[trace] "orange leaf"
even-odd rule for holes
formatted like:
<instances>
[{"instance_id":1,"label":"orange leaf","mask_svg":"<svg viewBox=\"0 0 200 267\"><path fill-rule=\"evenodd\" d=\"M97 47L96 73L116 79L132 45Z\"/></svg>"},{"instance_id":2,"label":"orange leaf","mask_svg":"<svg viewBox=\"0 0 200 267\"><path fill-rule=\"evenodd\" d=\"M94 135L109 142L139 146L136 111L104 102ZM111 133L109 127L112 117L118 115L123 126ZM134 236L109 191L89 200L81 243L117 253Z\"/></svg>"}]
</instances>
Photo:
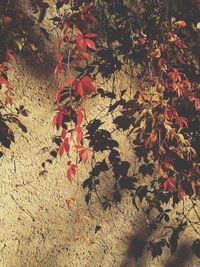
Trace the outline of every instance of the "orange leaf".
<instances>
[{"instance_id":1,"label":"orange leaf","mask_svg":"<svg viewBox=\"0 0 200 267\"><path fill-rule=\"evenodd\" d=\"M182 20L178 21L175 23L180 27L184 27L188 24L184 21Z\"/></svg>"}]
</instances>

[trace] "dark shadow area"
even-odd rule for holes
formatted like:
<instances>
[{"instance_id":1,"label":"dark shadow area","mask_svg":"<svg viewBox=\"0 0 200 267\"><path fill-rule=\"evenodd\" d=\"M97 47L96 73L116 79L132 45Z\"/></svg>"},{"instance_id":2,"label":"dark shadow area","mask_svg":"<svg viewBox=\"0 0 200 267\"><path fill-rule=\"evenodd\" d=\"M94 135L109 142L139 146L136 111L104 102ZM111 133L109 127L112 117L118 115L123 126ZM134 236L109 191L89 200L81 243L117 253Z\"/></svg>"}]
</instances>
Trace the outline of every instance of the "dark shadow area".
<instances>
[{"instance_id":1,"label":"dark shadow area","mask_svg":"<svg viewBox=\"0 0 200 267\"><path fill-rule=\"evenodd\" d=\"M127 257L130 259L135 259L136 261L140 259L142 256L145 250L147 242L145 233L146 232L142 231L136 234L131 238L127 252Z\"/></svg>"},{"instance_id":2,"label":"dark shadow area","mask_svg":"<svg viewBox=\"0 0 200 267\"><path fill-rule=\"evenodd\" d=\"M45 29L42 23L37 14L35 16L31 2L23 4L15 0L11 1L3 1L0 5L0 15L7 19L3 25L1 25L0 45L0 49L1 55L6 55L8 49L12 49L13 53L10 57L11 62L17 61L17 63L22 63L25 69L29 72L35 77L39 77L43 76L47 79L53 76L55 65L56 67L56 60L53 55L54 41L51 37L52 28L56 28L50 20L47 29ZM19 55L18 61L13 57Z\"/></svg>"},{"instance_id":3,"label":"dark shadow area","mask_svg":"<svg viewBox=\"0 0 200 267\"><path fill-rule=\"evenodd\" d=\"M173 256L169 259L165 265L165 267L181 267L188 266L188 260L189 262L192 258L193 257L192 252L190 245L186 244L187 243L183 243L181 244L180 244L177 250Z\"/></svg>"},{"instance_id":4,"label":"dark shadow area","mask_svg":"<svg viewBox=\"0 0 200 267\"><path fill-rule=\"evenodd\" d=\"M171 244L174 234L180 227L174 228L171 232L167 234L163 234L163 225L155 223L155 218L149 221L146 216L143 215L138 221L136 225L136 230L132 236L130 236L127 247L127 249L124 254L124 258L120 267L139 267L146 266L146 262L150 260L158 259L165 256L165 252L171 247L171 256L165 261L165 265L162 267L181 267L188 266L188 262L192 259L195 254L198 258L199 242L197 239L192 245L186 242L182 242L178 243L178 236L175 241L176 245Z\"/></svg>"},{"instance_id":5,"label":"dark shadow area","mask_svg":"<svg viewBox=\"0 0 200 267\"><path fill-rule=\"evenodd\" d=\"M143 216L142 216L136 225L137 229L133 235L129 237L129 240L127 249L125 253L123 261L120 267L143 266L143 257L146 252L147 247L148 243L149 234L147 226L145 217Z\"/></svg>"}]
</instances>

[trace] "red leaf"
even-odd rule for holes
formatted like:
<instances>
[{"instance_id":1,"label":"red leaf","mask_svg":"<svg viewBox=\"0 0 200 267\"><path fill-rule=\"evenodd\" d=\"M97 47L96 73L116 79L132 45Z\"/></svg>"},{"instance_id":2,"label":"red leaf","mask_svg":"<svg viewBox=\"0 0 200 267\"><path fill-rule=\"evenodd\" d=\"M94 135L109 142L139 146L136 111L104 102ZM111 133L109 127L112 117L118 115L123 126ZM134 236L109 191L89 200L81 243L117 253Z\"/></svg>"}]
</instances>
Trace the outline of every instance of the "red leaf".
<instances>
[{"instance_id":1,"label":"red leaf","mask_svg":"<svg viewBox=\"0 0 200 267\"><path fill-rule=\"evenodd\" d=\"M2 76L0 76L0 85L4 84L7 85L8 83L8 81Z\"/></svg>"},{"instance_id":2,"label":"red leaf","mask_svg":"<svg viewBox=\"0 0 200 267\"><path fill-rule=\"evenodd\" d=\"M163 184L165 192L166 191L170 190L168 191L172 192L176 189L175 185L176 183L176 179L174 177L171 177L167 178Z\"/></svg>"},{"instance_id":3,"label":"red leaf","mask_svg":"<svg viewBox=\"0 0 200 267\"><path fill-rule=\"evenodd\" d=\"M184 126L187 127L188 127L188 120L184 117L178 117L176 118L176 122L179 126L179 127L183 128Z\"/></svg>"},{"instance_id":4,"label":"red leaf","mask_svg":"<svg viewBox=\"0 0 200 267\"><path fill-rule=\"evenodd\" d=\"M169 77L171 78L174 83L178 81L179 82L181 82L181 77L178 70L175 68L174 67L173 71L168 73Z\"/></svg>"},{"instance_id":5,"label":"red leaf","mask_svg":"<svg viewBox=\"0 0 200 267\"><path fill-rule=\"evenodd\" d=\"M65 151L65 148L62 142L59 148L59 153L60 157L62 157Z\"/></svg>"},{"instance_id":6,"label":"red leaf","mask_svg":"<svg viewBox=\"0 0 200 267\"><path fill-rule=\"evenodd\" d=\"M83 116L84 118L83 113L84 110L83 107L81 107L77 110L76 115L77 113L77 126L80 126L81 125L83 121Z\"/></svg>"},{"instance_id":7,"label":"red leaf","mask_svg":"<svg viewBox=\"0 0 200 267\"><path fill-rule=\"evenodd\" d=\"M183 153L177 148L176 148L172 146L171 148L170 146L170 150L176 154L181 158L184 159Z\"/></svg>"},{"instance_id":8,"label":"red leaf","mask_svg":"<svg viewBox=\"0 0 200 267\"><path fill-rule=\"evenodd\" d=\"M56 126L57 124L58 128L62 125L63 117L62 111L61 113L60 111L57 115L56 122Z\"/></svg>"},{"instance_id":9,"label":"red leaf","mask_svg":"<svg viewBox=\"0 0 200 267\"><path fill-rule=\"evenodd\" d=\"M61 89L59 87L56 92L56 101L58 105L60 101L61 92Z\"/></svg>"},{"instance_id":10,"label":"red leaf","mask_svg":"<svg viewBox=\"0 0 200 267\"><path fill-rule=\"evenodd\" d=\"M200 109L200 99L193 96L193 97L190 98L191 101L194 101L195 107L198 109Z\"/></svg>"},{"instance_id":11,"label":"red leaf","mask_svg":"<svg viewBox=\"0 0 200 267\"><path fill-rule=\"evenodd\" d=\"M69 138L65 139L64 143L63 141L64 145L65 151L68 153L70 149L70 144L68 143L68 139Z\"/></svg>"},{"instance_id":12,"label":"red leaf","mask_svg":"<svg viewBox=\"0 0 200 267\"><path fill-rule=\"evenodd\" d=\"M64 152L68 153L70 149L70 144L68 142L68 138L67 138L60 144L59 153L61 158L63 156Z\"/></svg>"},{"instance_id":13,"label":"red leaf","mask_svg":"<svg viewBox=\"0 0 200 267\"><path fill-rule=\"evenodd\" d=\"M81 49L81 50L86 51L87 49L87 43L85 39L80 35L78 35L76 39L76 41Z\"/></svg>"},{"instance_id":14,"label":"red leaf","mask_svg":"<svg viewBox=\"0 0 200 267\"><path fill-rule=\"evenodd\" d=\"M57 55L57 59L58 63L61 63L62 57L60 52L58 52Z\"/></svg>"},{"instance_id":15,"label":"red leaf","mask_svg":"<svg viewBox=\"0 0 200 267\"><path fill-rule=\"evenodd\" d=\"M93 80L92 79L92 78L88 76L84 76L81 80L82 85L83 83L84 91L87 91L89 93L95 93L96 91L95 87L91 84Z\"/></svg>"},{"instance_id":16,"label":"red leaf","mask_svg":"<svg viewBox=\"0 0 200 267\"><path fill-rule=\"evenodd\" d=\"M76 127L75 131L77 132L77 137L76 138L77 144L80 144L83 138L83 132L81 127Z\"/></svg>"},{"instance_id":17,"label":"red leaf","mask_svg":"<svg viewBox=\"0 0 200 267\"><path fill-rule=\"evenodd\" d=\"M88 157L89 156L88 153L87 149L82 149L84 150L80 150L79 155L85 165L87 163Z\"/></svg>"},{"instance_id":18,"label":"red leaf","mask_svg":"<svg viewBox=\"0 0 200 267\"><path fill-rule=\"evenodd\" d=\"M96 90L92 84L92 79L88 76L84 76L83 78L78 81L76 80L68 80L66 83L67 86L74 86L76 91L76 94L83 98L86 98L86 95L90 93L96 92Z\"/></svg>"},{"instance_id":19,"label":"red leaf","mask_svg":"<svg viewBox=\"0 0 200 267\"><path fill-rule=\"evenodd\" d=\"M85 39L86 42L88 47L93 50L96 50L96 46L94 42L93 41L89 39Z\"/></svg>"},{"instance_id":20,"label":"red leaf","mask_svg":"<svg viewBox=\"0 0 200 267\"><path fill-rule=\"evenodd\" d=\"M79 150L79 156L82 160L84 164L86 164L88 160L90 153L91 155L92 149L90 148L86 148L81 145L75 145L76 149Z\"/></svg>"},{"instance_id":21,"label":"red leaf","mask_svg":"<svg viewBox=\"0 0 200 267\"><path fill-rule=\"evenodd\" d=\"M91 155L92 150L88 148L84 148L86 149L83 149L79 151L79 155L85 165L87 163L90 153Z\"/></svg>"},{"instance_id":22,"label":"red leaf","mask_svg":"<svg viewBox=\"0 0 200 267\"><path fill-rule=\"evenodd\" d=\"M76 171L77 167L75 164L72 164L69 168L67 172L67 179L71 182L75 175L76 175Z\"/></svg>"},{"instance_id":23,"label":"red leaf","mask_svg":"<svg viewBox=\"0 0 200 267\"><path fill-rule=\"evenodd\" d=\"M81 52L79 55L87 60L90 60L91 56L89 53L85 52Z\"/></svg>"},{"instance_id":24,"label":"red leaf","mask_svg":"<svg viewBox=\"0 0 200 267\"><path fill-rule=\"evenodd\" d=\"M177 116L178 118L178 114L175 108L171 107L166 107L168 108L165 108L164 112L164 116L171 121L174 119L176 119Z\"/></svg>"},{"instance_id":25,"label":"red leaf","mask_svg":"<svg viewBox=\"0 0 200 267\"><path fill-rule=\"evenodd\" d=\"M164 59L160 58L158 61L158 65L161 70L165 72L166 72L167 68L166 61Z\"/></svg>"},{"instance_id":26,"label":"red leaf","mask_svg":"<svg viewBox=\"0 0 200 267\"><path fill-rule=\"evenodd\" d=\"M86 95L84 91L83 85L81 81L80 81L76 87L76 92L79 96L84 98Z\"/></svg>"},{"instance_id":27,"label":"red leaf","mask_svg":"<svg viewBox=\"0 0 200 267\"><path fill-rule=\"evenodd\" d=\"M89 33L85 34L85 37L89 38L93 38L97 37L97 34L92 33Z\"/></svg>"},{"instance_id":28,"label":"red leaf","mask_svg":"<svg viewBox=\"0 0 200 267\"><path fill-rule=\"evenodd\" d=\"M67 131L64 129L63 129L61 134L62 138L65 138L67 134Z\"/></svg>"}]
</instances>

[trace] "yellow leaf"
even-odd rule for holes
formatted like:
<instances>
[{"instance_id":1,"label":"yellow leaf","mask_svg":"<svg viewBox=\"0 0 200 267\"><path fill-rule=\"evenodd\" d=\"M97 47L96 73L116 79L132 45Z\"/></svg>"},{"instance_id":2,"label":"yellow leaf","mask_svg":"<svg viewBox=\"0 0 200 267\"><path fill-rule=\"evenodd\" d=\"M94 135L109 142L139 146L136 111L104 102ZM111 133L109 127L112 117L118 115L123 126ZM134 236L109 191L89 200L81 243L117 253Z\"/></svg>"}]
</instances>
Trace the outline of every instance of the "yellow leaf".
<instances>
[{"instance_id":1,"label":"yellow leaf","mask_svg":"<svg viewBox=\"0 0 200 267\"><path fill-rule=\"evenodd\" d=\"M146 119L144 118L140 123L140 127L143 131L146 127Z\"/></svg>"},{"instance_id":2,"label":"yellow leaf","mask_svg":"<svg viewBox=\"0 0 200 267\"><path fill-rule=\"evenodd\" d=\"M182 144L186 144L186 141L183 135L182 134L178 134L179 140L180 140Z\"/></svg>"},{"instance_id":3,"label":"yellow leaf","mask_svg":"<svg viewBox=\"0 0 200 267\"><path fill-rule=\"evenodd\" d=\"M24 39L22 38L17 38L19 39L15 39L15 42L17 46L20 51L22 50L25 44Z\"/></svg>"}]
</instances>

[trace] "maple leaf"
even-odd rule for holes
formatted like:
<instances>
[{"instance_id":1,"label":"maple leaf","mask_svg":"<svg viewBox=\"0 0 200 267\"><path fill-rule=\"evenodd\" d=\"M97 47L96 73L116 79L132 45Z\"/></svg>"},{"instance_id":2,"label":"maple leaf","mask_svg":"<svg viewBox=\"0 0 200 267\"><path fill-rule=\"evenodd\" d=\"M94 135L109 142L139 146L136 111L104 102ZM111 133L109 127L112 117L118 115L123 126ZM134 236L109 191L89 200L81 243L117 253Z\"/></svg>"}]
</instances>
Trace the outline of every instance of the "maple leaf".
<instances>
[{"instance_id":1,"label":"maple leaf","mask_svg":"<svg viewBox=\"0 0 200 267\"><path fill-rule=\"evenodd\" d=\"M175 185L176 183L176 179L174 177L171 177L167 178L163 184L165 192L166 191L170 190L168 191L172 192L175 191L176 187Z\"/></svg>"}]
</instances>

